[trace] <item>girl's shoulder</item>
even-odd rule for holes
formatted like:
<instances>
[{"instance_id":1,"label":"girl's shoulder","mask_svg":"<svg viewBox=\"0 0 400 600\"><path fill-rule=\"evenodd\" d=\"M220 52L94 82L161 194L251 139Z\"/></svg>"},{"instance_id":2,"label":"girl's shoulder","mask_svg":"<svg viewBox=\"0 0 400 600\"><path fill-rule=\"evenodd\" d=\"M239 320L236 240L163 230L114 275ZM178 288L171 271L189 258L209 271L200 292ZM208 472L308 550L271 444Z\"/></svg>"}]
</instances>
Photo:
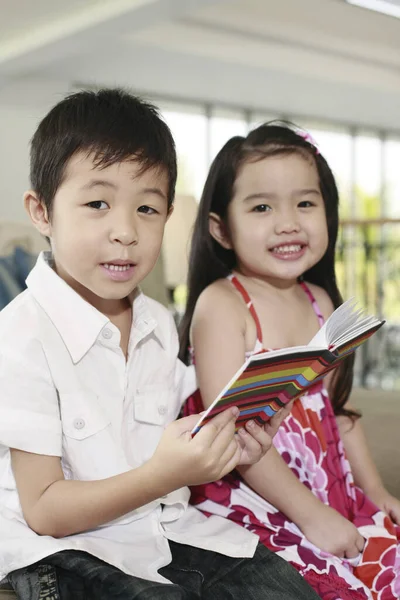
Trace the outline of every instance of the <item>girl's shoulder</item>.
<instances>
[{"instance_id":1,"label":"girl's shoulder","mask_svg":"<svg viewBox=\"0 0 400 600\"><path fill-rule=\"evenodd\" d=\"M228 278L224 278L216 281L209 285L200 295L197 301L193 317L195 320L204 318L224 321L234 319L245 319L247 315L246 305Z\"/></svg>"},{"instance_id":2,"label":"girl's shoulder","mask_svg":"<svg viewBox=\"0 0 400 600\"><path fill-rule=\"evenodd\" d=\"M243 304L236 290L228 278L222 278L217 280L205 288L199 297L196 306L208 308L217 308L221 305L231 309L238 309L242 308Z\"/></svg>"},{"instance_id":3,"label":"girl's shoulder","mask_svg":"<svg viewBox=\"0 0 400 600\"><path fill-rule=\"evenodd\" d=\"M330 316L335 309L332 301L325 289L313 283L305 282L316 302L325 320Z\"/></svg>"}]
</instances>

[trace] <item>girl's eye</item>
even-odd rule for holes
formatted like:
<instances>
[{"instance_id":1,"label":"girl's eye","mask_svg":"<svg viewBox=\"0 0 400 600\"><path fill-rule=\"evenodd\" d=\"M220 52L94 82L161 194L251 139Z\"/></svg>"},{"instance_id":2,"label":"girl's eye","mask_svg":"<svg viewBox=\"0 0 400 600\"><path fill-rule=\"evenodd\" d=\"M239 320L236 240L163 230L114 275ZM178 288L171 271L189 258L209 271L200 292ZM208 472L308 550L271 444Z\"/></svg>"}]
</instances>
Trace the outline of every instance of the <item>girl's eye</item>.
<instances>
[{"instance_id":1,"label":"girl's eye","mask_svg":"<svg viewBox=\"0 0 400 600\"><path fill-rule=\"evenodd\" d=\"M97 200L99 201L94 201L87 203L87 206L96 210L103 210L108 208L109 207L107 203L103 201Z\"/></svg>"},{"instance_id":2,"label":"girl's eye","mask_svg":"<svg viewBox=\"0 0 400 600\"><path fill-rule=\"evenodd\" d=\"M266 204L262 204L255 206L253 209L254 212L267 212L271 210L272 210L270 206Z\"/></svg>"},{"instance_id":3,"label":"girl's eye","mask_svg":"<svg viewBox=\"0 0 400 600\"><path fill-rule=\"evenodd\" d=\"M144 205L139 207L138 211L142 213L150 215L153 214L157 214L157 211L154 209L146 205Z\"/></svg>"},{"instance_id":4,"label":"girl's eye","mask_svg":"<svg viewBox=\"0 0 400 600\"><path fill-rule=\"evenodd\" d=\"M299 205L300 208L308 208L314 206L314 203L306 200L303 201L299 203Z\"/></svg>"}]
</instances>

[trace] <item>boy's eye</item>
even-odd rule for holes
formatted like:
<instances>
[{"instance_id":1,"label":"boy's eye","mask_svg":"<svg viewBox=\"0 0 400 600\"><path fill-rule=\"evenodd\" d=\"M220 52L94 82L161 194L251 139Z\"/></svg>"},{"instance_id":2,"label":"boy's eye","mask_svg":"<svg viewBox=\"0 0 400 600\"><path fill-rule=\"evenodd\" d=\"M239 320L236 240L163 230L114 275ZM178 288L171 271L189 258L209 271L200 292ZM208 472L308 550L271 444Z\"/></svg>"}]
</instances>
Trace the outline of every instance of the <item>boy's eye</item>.
<instances>
[{"instance_id":1,"label":"boy's eye","mask_svg":"<svg viewBox=\"0 0 400 600\"><path fill-rule=\"evenodd\" d=\"M270 206L266 204L262 204L255 206L253 209L254 212L266 212L272 210Z\"/></svg>"},{"instance_id":2,"label":"boy's eye","mask_svg":"<svg viewBox=\"0 0 400 600\"><path fill-rule=\"evenodd\" d=\"M107 208L108 208L108 204L106 202L98 200L99 201L92 201L86 204L89 206L89 207L97 210L103 210Z\"/></svg>"},{"instance_id":3,"label":"boy's eye","mask_svg":"<svg viewBox=\"0 0 400 600\"><path fill-rule=\"evenodd\" d=\"M146 205L144 205L139 207L138 211L142 213L150 215L151 214L157 214L158 210L157 212L154 208L152 208Z\"/></svg>"}]
</instances>

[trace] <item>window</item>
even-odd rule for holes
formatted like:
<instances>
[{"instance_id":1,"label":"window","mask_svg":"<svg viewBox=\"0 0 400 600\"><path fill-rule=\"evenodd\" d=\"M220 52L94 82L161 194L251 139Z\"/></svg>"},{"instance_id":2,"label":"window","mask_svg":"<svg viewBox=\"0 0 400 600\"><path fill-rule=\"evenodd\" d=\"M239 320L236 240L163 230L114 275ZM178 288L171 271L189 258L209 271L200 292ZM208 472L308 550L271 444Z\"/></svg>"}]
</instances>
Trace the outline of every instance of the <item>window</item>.
<instances>
[{"instance_id":1,"label":"window","mask_svg":"<svg viewBox=\"0 0 400 600\"><path fill-rule=\"evenodd\" d=\"M244 113L219 109L213 109L210 120L210 160L212 161L216 155L230 138L234 136L245 136L248 129Z\"/></svg>"},{"instance_id":2,"label":"window","mask_svg":"<svg viewBox=\"0 0 400 600\"><path fill-rule=\"evenodd\" d=\"M378 218L381 214L382 167L382 143L380 139L372 134L360 134L355 137L355 215L364 219L369 219Z\"/></svg>"},{"instance_id":3,"label":"window","mask_svg":"<svg viewBox=\"0 0 400 600\"><path fill-rule=\"evenodd\" d=\"M182 194L194 195L199 200L207 173L207 119L204 109L200 106L191 106L163 103L161 106L161 114L170 128L176 144L178 159L178 170L177 193Z\"/></svg>"},{"instance_id":4,"label":"window","mask_svg":"<svg viewBox=\"0 0 400 600\"><path fill-rule=\"evenodd\" d=\"M311 127L306 129L316 141L317 147L328 163L334 175L338 187L340 200L340 215L342 219L351 217L352 211L352 186L353 164L353 155L352 138L349 132L339 130L318 128Z\"/></svg>"},{"instance_id":5,"label":"window","mask_svg":"<svg viewBox=\"0 0 400 600\"><path fill-rule=\"evenodd\" d=\"M384 144L384 159L383 163L384 193L382 212L388 220L382 226L382 244L383 258L381 266L382 306L382 312L385 318L396 324L397 342L399 342L400 306L400 283L399 279L400 267L400 222L390 222L391 219L395 220L400 218L400 138L388 138ZM397 351L400 351L400 345L397 343Z\"/></svg>"},{"instance_id":6,"label":"window","mask_svg":"<svg viewBox=\"0 0 400 600\"><path fill-rule=\"evenodd\" d=\"M385 142L384 149L384 172L385 190L384 215L390 218L400 218L400 138L390 138Z\"/></svg>"}]
</instances>

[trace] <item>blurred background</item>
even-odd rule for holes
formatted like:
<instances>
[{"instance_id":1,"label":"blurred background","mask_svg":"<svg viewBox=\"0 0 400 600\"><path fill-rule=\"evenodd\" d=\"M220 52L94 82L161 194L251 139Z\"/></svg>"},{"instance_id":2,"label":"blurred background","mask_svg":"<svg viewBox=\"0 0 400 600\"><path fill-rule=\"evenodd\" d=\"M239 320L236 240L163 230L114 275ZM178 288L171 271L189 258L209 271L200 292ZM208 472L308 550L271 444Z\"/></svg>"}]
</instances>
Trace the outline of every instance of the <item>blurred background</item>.
<instances>
[{"instance_id":1,"label":"blurred background","mask_svg":"<svg viewBox=\"0 0 400 600\"><path fill-rule=\"evenodd\" d=\"M288 119L310 131L335 173L341 194L341 229L338 250L338 276L344 297L355 296L368 310L386 318L388 324L358 355L356 384L363 387L400 390L400 0L182 0L24 0L0 0L0 255L0 303L4 304L23 287L24 278L43 242L30 228L22 206L22 195L28 184L28 143L38 122L48 109L68 92L84 88L123 85L157 103L175 138L179 157L176 213L167 228L162 259L144 289L173 308L178 318L184 307L188 241L200 194L210 162L226 140L236 134L244 134L258 123L276 118Z\"/></svg>"}]
</instances>

